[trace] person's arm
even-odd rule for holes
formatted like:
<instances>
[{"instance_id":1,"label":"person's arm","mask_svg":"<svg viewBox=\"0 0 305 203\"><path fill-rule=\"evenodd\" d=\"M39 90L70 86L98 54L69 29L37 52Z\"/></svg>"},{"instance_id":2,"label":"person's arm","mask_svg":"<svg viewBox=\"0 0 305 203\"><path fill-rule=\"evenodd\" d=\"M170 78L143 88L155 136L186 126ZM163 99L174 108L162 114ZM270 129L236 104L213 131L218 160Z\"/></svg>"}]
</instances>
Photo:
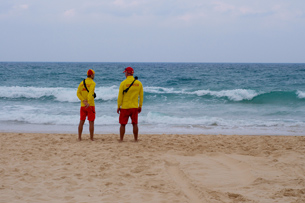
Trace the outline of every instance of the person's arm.
<instances>
[{"instance_id":1,"label":"person's arm","mask_svg":"<svg viewBox=\"0 0 305 203\"><path fill-rule=\"evenodd\" d=\"M120 111L121 106L123 101L123 85L124 87L123 83L123 81L120 85L119 90L117 102L117 113L121 112Z\"/></svg>"},{"instance_id":2,"label":"person's arm","mask_svg":"<svg viewBox=\"0 0 305 203\"><path fill-rule=\"evenodd\" d=\"M94 101L94 99L93 95L95 91L95 86L96 86L95 82L92 82L89 89L88 96L88 103L90 104L91 102L91 105Z\"/></svg>"},{"instance_id":3,"label":"person's arm","mask_svg":"<svg viewBox=\"0 0 305 203\"><path fill-rule=\"evenodd\" d=\"M81 82L80 84L77 91L77 96L81 102L81 106L84 105L85 105L86 109L89 105L88 103L87 100L85 100L81 93L84 87L85 86L81 85Z\"/></svg>"},{"instance_id":4,"label":"person's arm","mask_svg":"<svg viewBox=\"0 0 305 203\"><path fill-rule=\"evenodd\" d=\"M139 107L142 107L143 103L144 92L143 89L142 83L140 83L140 90L139 97L140 95Z\"/></svg>"},{"instance_id":5,"label":"person's arm","mask_svg":"<svg viewBox=\"0 0 305 203\"><path fill-rule=\"evenodd\" d=\"M84 100L84 99L81 93L81 92L83 88L81 84L78 86L77 92L77 96L81 102L82 101Z\"/></svg>"},{"instance_id":6,"label":"person's arm","mask_svg":"<svg viewBox=\"0 0 305 203\"><path fill-rule=\"evenodd\" d=\"M140 99L139 103L138 112L139 114L141 112L144 98L144 93L142 83L140 83L140 94L139 92Z\"/></svg>"}]
</instances>

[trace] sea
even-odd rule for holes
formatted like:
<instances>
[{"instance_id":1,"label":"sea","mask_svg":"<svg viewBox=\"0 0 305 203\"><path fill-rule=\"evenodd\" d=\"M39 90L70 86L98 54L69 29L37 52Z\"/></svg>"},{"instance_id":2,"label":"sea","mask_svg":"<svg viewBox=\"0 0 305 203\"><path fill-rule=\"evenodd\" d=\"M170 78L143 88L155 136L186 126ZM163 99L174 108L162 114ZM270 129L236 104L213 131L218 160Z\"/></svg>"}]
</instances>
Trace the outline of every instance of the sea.
<instances>
[{"instance_id":1,"label":"sea","mask_svg":"<svg viewBox=\"0 0 305 203\"><path fill-rule=\"evenodd\" d=\"M139 115L139 134L178 134L273 135L287 135L296 136L305 135L305 64L247 63L139 63L53 62L0 62L0 132L60 133L77 133L79 118L80 102L76 95L78 85L86 76L87 70L91 68L95 71L96 92L97 96L95 100L96 108L95 133L101 134L108 133L119 134L119 116L116 111L119 85L126 78L123 72L126 67L131 66L142 83L144 88L144 101L142 111ZM128 123L126 133L132 134L132 125ZM88 134L88 121L86 121L83 133Z\"/></svg>"}]
</instances>

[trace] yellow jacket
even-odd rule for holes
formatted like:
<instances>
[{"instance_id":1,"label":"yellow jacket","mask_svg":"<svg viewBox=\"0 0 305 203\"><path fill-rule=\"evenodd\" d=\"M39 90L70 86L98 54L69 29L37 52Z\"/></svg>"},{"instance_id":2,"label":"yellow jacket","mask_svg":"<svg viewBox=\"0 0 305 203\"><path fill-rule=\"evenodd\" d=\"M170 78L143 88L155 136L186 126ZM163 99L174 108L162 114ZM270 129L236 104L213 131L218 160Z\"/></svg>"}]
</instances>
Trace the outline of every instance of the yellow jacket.
<instances>
[{"instance_id":1,"label":"yellow jacket","mask_svg":"<svg viewBox=\"0 0 305 203\"><path fill-rule=\"evenodd\" d=\"M87 87L89 91L88 93L86 89L84 86L83 81L79 84L77 92L77 96L80 100L81 102L81 106L85 106L85 103L84 105L83 100L87 100L90 106L95 106L94 98L93 96L95 89L96 84L93 80L92 78L87 78L85 81Z\"/></svg>"},{"instance_id":2,"label":"yellow jacket","mask_svg":"<svg viewBox=\"0 0 305 203\"><path fill-rule=\"evenodd\" d=\"M142 107L143 101L143 95L144 95L142 83L140 81L136 80L132 86L128 91L128 92L123 95L123 91L128 88L133 81L134 81L134 77L132 76L128 76L125 80L121 82L119 90L117 103L118 107L118 108L125 109L135 108ZM140 101L139 99L140 96Z\"/></svg>"}]
</instances>

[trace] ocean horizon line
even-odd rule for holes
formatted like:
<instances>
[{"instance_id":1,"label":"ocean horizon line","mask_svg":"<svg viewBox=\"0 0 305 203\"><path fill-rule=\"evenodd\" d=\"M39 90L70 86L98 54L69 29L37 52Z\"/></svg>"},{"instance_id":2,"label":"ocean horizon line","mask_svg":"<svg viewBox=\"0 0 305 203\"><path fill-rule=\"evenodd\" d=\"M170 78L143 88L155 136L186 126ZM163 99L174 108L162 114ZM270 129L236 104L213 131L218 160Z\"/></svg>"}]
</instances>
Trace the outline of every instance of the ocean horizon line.
<instances>
[{"instance_id":1,"label":"ocean horizon line","mask_svg":"<svg viewBox=\"0 0 305 203\"><path fill-rule=\"evenodd\" d=\"M108 64L115 63L121 63L119 64L131 63L138 64L145 63L150 64L148 63L155 64L305 64L305 62L146 62L148 61L141 62L129 61L131 62L126 61L126 62L104 61L106 62L98 61L0 61L0 63L110 63Z\"/></svg>"}]
</instances>

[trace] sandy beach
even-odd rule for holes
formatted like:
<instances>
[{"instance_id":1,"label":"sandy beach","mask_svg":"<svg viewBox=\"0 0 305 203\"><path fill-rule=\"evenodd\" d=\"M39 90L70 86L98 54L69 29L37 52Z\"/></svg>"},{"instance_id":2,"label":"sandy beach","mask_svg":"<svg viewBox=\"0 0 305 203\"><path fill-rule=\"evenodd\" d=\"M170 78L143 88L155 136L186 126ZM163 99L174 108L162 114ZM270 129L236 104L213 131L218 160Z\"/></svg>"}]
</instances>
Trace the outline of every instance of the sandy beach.
<instances>
[{"instance_id":1,"label":"sandy beach","mask_svg":"<svg viewBox=\"0 0 305 203\"><path fill-rule=\"evenodd\" d=\"M76 134L49 134L15 133L0 133L1 144L0 167L0 203L15 202L92 202L154 202L158 203L213 202L301 202L305 202L305 136L263 136L209 135L139 135L139 142L135 143L132 135L126 135L123 144L117 141L118 135L114 134L100 135L95 135L95 142L90 141L88 135L83 135L83 141L79 142Z\"/></svg>"}]
</instances>

